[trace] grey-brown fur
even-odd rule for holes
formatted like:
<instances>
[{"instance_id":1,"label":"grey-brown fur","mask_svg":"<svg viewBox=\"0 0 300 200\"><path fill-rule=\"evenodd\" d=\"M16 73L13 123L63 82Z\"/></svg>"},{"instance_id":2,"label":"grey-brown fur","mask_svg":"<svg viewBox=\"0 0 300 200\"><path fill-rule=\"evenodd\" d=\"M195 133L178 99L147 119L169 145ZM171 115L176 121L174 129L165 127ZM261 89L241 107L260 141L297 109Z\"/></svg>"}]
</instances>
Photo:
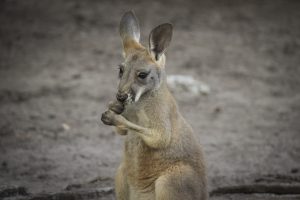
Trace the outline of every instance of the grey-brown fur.
<instances>
[{"instance_id":1,"label":"grey-brown fur","mask_svg":"<svg viewBox=\"0 0 300 200\"><path fill-rule=\"evenodd\" d=\"M120 33L123 43L125 60L121 67L123 68L118 89L118 99L123 102L117 101L110 103L109 108L102 116L102 120L105 124L115 126L118 133L125 136L125 142L124 157L116 175L115 185L116 189L116 195L118 200L136 200L140 199L147 200L179 200L183 199L198 200L202 200L207 199L205 167L201 150L194 137L192 129L186 122L178 110L177 105L172 95L169 91L166 83L164 51L170 42L172 34L172 26L169 24L163 24L157 27L151 32L149 40L150 45L148 49L144 48L139 42L139 29L137 21L132 12L127 12L121 20L120 29ZM142 71L150 72L146 77L141 79L138 74ZM140 93L140 97L136 99L137 93ZM155 37L152 37L153 33L155 33Z\"/></svg>"}]
</instances>

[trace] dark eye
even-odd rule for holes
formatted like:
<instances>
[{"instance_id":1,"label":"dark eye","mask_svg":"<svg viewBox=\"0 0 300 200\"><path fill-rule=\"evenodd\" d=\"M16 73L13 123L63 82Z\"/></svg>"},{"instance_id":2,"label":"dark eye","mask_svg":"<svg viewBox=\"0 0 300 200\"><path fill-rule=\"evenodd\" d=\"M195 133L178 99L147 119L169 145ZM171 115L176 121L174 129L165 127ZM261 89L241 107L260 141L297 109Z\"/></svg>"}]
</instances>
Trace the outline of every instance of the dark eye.
<instances>
[{"instance_id":1,"label":"dark eye","mask_svg":"<svg viewBox=\"0 0 300 200\"><path fill-rule=\"evenodd\" d=\"M119 78L121 78L124 72L124 68L121 64L119 67Z\"/></svg>"},{"instance_id":2,"label":"dark eye","mask_svg":"<svg viewBox=\"0 0 300 200\"><path fill-rule=\"evenodd\" d=\"M139 74L138 72L138 77L141 79L145 79L148 75L150 73L141 72Z\"/></svg>"}]
</instances>

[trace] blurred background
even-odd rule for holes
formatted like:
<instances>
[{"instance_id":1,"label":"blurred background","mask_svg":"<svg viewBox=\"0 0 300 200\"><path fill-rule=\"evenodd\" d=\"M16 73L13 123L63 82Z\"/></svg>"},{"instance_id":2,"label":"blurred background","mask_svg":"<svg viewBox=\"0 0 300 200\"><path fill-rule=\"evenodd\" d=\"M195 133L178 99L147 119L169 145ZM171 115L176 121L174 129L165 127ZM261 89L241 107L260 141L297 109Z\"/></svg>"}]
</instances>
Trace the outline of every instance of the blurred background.
<instances>
[{"instance_id":1,"label":"blurred background","mask_svg":"<svg viewBox=\"0 0 300 200\"><path fill-rule=\"evenodd\" d=\"M119 21L125 11L134 10L140 23L143 44L148 44L148 36L153 27L169 21L175 26L172 42L167 52L167 63L166 70L169 75L180 75L188 77L205 85L205 92L181 95L182 91L172 90L178 102L181 112L192 126L205 153L207 163L209 188L211 190L230 185L261 184L277 184L300 185L300 179L300 2L285 0L249 0L199 1L161 0L145 1L85 0L51 0L1 0L0 5L0 187L23 186L31 193L54 193L62 190L69 184L84 182L99 177L100 187L113 187L114 173L122 158L123 144L124 137L114 133L112 128L104 125L100 121L101 113L106 110L108 101L114 99L118 82L118 66L122 61L122 48L118 30ZM253 199L292 199L291 196L262 196L254 196ZM225 196L214 199L247 199L237 195ZM102 199L114 199L111 195Z\"/></svg>"}]
</instances>

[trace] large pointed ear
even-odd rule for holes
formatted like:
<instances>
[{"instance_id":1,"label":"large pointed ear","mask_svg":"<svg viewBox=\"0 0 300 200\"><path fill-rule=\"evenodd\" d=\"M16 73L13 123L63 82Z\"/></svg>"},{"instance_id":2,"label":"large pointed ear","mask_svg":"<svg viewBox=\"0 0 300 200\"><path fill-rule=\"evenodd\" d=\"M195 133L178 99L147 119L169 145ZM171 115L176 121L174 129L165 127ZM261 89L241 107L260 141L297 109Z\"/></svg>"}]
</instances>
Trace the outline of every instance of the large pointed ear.
<instances>
[{"instance_id":1,"label":"large pointed ear","mask_svg":"<svg viewBox=\"0 0 300 200\"><path fill-rule=\"evenodd\" d=\"M133 11L127 11L123 16L120 22L119 28L119 32L123 42L123 44L125 55L127 50L134 47L134 46L138 46L140 38L140 30L139 26L138 21Z\"/></svg>"},{"instance_id":2,"label":"large pointed ear","mask_svg":"<svg viewBox=\"0 0 300 200\"><path fill-rule=\"evenodd\" d=\"M151 54L155 59L157 61L158 61L165 51L168 46L169 46L172 36L172 32L173 28L172 24L166 23L158 26L151 31L149 38L149 50Z\"/></svg>"}]
</instances>

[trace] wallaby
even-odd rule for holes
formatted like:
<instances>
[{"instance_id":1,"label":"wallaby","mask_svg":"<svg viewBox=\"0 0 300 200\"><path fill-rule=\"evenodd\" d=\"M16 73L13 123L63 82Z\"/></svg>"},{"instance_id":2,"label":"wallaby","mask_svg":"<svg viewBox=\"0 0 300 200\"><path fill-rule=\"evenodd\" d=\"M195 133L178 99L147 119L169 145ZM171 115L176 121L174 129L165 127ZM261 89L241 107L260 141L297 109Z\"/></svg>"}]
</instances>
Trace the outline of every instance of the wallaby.
<instances>
[{"instance_id":1,"label":"wallaby","mask_svg":"<svg viewBox=\"0 0 300 200\"><path fill-rule=\"evenodd\" d=\"M140 42L140 30L138 22L133 12L131 11L125 13L121 20L119 30L123 44L124 62L120 65L119 74L120 80L116 97L117 100L109 104L109 109L102 116L101 120L107 125L115 126L118 133L125 136L125 147L123 160L117 171L115 179L115 189L117 200L202 200L207 199L207 192L205 168L202 152L194 136L191 128L187 123L179 112L175 101L167 86L165 68L165 57L164 53L170 42L172 37L172 25L168 23L162 24L152 30L149 37L149 47L145 48Z\"/></svg>"}]
</instances>

